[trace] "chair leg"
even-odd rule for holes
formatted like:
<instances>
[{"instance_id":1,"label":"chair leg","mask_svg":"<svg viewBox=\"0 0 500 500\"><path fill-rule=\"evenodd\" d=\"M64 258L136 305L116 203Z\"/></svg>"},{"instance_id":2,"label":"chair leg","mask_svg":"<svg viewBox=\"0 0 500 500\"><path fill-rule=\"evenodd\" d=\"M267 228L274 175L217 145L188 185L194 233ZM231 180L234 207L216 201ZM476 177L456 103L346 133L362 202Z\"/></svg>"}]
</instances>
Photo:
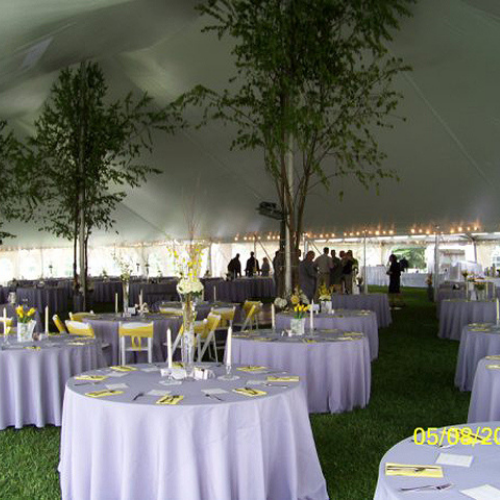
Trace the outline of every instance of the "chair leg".
<instances>
[{"instance_id":1,"label":"chair leg","mask_svg":"<svg viewBox=\"0 0 500 500\"><path fill-rule=\"evenodd\" d=\"M217 347L216 338L214 334L214 338L213 341L214 341L213 345L215 356L215 360L217 364L218 362L218 356Z\"/></svg>"},{"instance_id":2,"label":"chair leg","mask_svg":"<svg viewBox=\"0 0 500 500\"><path fill-rule=\"evenodd\" d=\"M125 365L126 364L125 359L125 341L124 337L121 337L120 340L120 363L121 365Z\"/></svg>"},{"instance_id":3,"label":"chair leg","mask_svg":"<svg viewBox=\"0 0 500 500\"><path fill-rule=\"evenodd\" d=\"M148 363L151 364L152 364L153 360L153 344L152 339L148 338Z\"/></svg>"}]
</instances>

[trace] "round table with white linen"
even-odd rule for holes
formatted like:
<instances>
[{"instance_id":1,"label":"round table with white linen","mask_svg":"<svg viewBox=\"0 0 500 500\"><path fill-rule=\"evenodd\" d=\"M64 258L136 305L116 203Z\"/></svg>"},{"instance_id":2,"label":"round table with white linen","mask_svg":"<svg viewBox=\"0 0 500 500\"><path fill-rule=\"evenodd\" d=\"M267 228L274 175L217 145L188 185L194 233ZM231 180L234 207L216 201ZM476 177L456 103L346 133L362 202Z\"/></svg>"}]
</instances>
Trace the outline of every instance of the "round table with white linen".
<instances>
[{"instance_id":1,"label":"round table with white linen","mask_svg":"<svg viewBox=\"0 0 500 500\"><path fill-rule=\"evenodd\" d=\"M7 345L2 337L0 340L0 430L12 426L20 428L26 425L34 425L41 427L50 424L60 426L64 392L66 381L74 375L88 370L102 368L105 364L100 341L67 335L51 336L47 339L37 342L18 343L14 335L10 335Z\"/></svg>"},{"instance_id":2,"label":"round table with white linen","mask_svg":"<svg viewBox=\"0 0 500 500\"><path fill-rule=\"evenodd\" d=\"M448 448L415 443L412 436L398 443L387 452L381 460L377 485L374 500L440 499L445 500L464 500L468 498L477 498L500 499L500 476L498 472L500 465L500 449L499 442L500 430L496 432L496 440L494 436L496 429L500 428L500 422L489 422L485 423L466 425L473 432L478 432L479 439L487 436L488 431L484 432L486 428L492 428L491 444L462 444L462 439L455 438L450 434L454 442L461 441L457 444ZM398 475L386 475L386 464L408 465L418 467L437 465L436 461L448 463L441 463L443 477L413 477ZM472 456L472 462L469 467L448 464L452 461L456 462L456 455ZM481 491L477 491L478 496L468 496L466 492L476 488L482 488L484 493L484 485L489 485L486 490L494 493L498 496L479 496ZM429 440L433 441L437 435L439 440L443 429L437 429ZM448 445L448 435L445 431L443 444ZM423 488L427 489L401 491L407 488ZM460 428L465 426L460 425L447 428Z\"/></svg>"},{"instance_id":3,"label":"round table with white linen","mask_svg":"<svg viewBox=\"0 0 500 500\"><path fill-rule=\"evenodd\" d=\"M496 322L496 300L473 301L462 299L454 299L452 300L446 300L442 301L440 306L439 333L440 338L460 341L463 327L472 323Z\"/></svg>"},{"instance_id":4,"label":"round table with white linen","mask_svg":"<svg viewBox=\"0 0 500 500\"><path fill-rule=\"evenodd\" d=\"M313 328L318 330L333 329L338 329L346 331L354 331L363 333L367 336L369 343L371 360L378 358L378 349L379 345L377 321L376 315L373 311L367 310L356 310L340 309L332 312L331 314L325 313L314 314L313 321ZM291 320L294 316L294 312L284 312L276 314L276 330L279 332L285 329L289 329ZM310 316L306 316L305 329L310 331Z\"/></svg>"},{"instance_id":5,"label":"round table with white linen","mask_svg":"<svg viewBox=\"0 0 500 500\"><path fill-rule=\"evenodd\" d=\"M481 422L500 421L500 355L490 355L479 361L476 371L471 397L468 416L468 422Z\"/></svg>"},{"instance_id":6,"label":"round table with white linen","mask_svg":"<svg viewBox=\"0 0 500 500\"><path fill-rule=\"evenodd\" d=\"M371 369L369 345L367 337L363 333L346 332L339 330L314 331L314 335L287 337L271 330L259 330L251 332L234 333L233 337L232 350L232 359L235 363L267 366L277 369L281 369L298 374L305 383L309 412L314 413L328 412L338 413L364 407L369 403L371 386Z\"/></svg>"},{"instance_id":7,"label":"round table with white linen","mask_svg":"<svg viewBox=\"0 0 500 500\"><path fill-rule=\"evenodd\" d=\"M182 317L164 315L162 314L145 314L141 316L125 317L121 314L107 313L97 315L93 317L84 318L83 321L91 325L97 338L110 345L111 355L111 362L115 364L119 363L119 338L118 331L120 322L149 323L154 322L153 357L153 361L164 361L166 348L164 345L167 338L167 331L170 327L172 335L172 342L174 341L182 324ZM147 352L141 352L139 353L127 353L128 358L127 362L147 361ZM137 358L132 360L133 355Z\"/></svg>"},{"instance_id":8,"label":"round table with white linen","mask_svg":"<svg viewBox=\"0 0 500 500\"><path fill-rule=\"evenodd\" d=\"M372 293L368 294L351 295L341 294L334 294L332 297L332 305L333 309L341 309L370 310L375 312L377 316L378 327L386 327L390 325L392 321L390 308L387 294L377 293Z\"/></svg>"},{"instance_id":9,"label":"round table with white linen","mask_svg":"<svg viewBox=\"0 0 500 500\"><path fill-rule=\"evenodd\" d=\"M280 499L327 500L328 495L312 435L302 382L283 379L273 382L268 377L285 376L269 370L241 371L234 365L233 372L240 378L232 381L211 378L207 380L179 381L175 385L153 365L134 365L135 371L119 372L109 369L97 373L108 378L95 384L79 385L73 378L68 382L65 395L59 468L62 500L233 500ZM226 372L221 365L203 364L205 368L211 369L216 377ZM164 396L183 396L177 404L159 404ZM110 388L111 394L98 398L85 395ZM236 393L234 389L243 389L246 394Z\"/></svg>"},{"instance_id":10,"label":"round table with white linen","mask_svg":"<svg viewBox=\"0 0 500 500\"><path fill-rule=\"evenodd\" d=\"M472 390L476 369L481 359L490 354L500 354L500 325L489 323L473 323L463 327L458 356L455 380L455 385L462 391L468 391Z\"/></svg>"}]
</instances>

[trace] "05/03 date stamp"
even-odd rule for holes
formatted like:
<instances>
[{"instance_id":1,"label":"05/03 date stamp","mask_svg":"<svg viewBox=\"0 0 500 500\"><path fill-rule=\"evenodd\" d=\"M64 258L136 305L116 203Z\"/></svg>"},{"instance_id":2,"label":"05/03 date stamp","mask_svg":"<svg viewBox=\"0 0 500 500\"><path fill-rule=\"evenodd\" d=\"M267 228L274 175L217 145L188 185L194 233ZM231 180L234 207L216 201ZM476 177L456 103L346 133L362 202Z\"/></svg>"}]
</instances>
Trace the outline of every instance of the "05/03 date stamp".
<instances>
[{"instance_id":1,"label":"05/03 date stamp","mask_svg":"<svg viewBox=\"0 0 500 500\"><path fill-rule=\"evenodd\" d=\"M436 446L440 447L458 445L458 444L471 446L480 445L500 445L500 427L495 428L478 426L474 428L463 426L465 427L455 427L435 428L431 427L426 429L419 427L414 430L413 441L416 445L423 445Z\"/></svg>"}]
</instances>

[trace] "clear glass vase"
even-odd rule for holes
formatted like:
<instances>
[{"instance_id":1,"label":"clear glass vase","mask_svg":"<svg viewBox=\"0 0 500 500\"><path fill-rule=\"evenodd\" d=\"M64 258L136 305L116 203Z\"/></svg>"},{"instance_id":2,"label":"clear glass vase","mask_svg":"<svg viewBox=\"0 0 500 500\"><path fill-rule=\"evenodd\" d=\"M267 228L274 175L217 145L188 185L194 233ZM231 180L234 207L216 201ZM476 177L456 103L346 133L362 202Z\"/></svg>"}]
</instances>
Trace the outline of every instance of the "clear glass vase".
<instances>
[{"instance_id":1,"label":"clear glass vase","mask_svg":"<svg viewBox=\"0 0 500 500\"><path fill-rule=\"evenodd\" d=\"M187 376L192 376L194 365L195 343L195 307L192 295L188 294L183 297L183 334L181 338L181 354L183 366L187 373Z\"/></svg>"},{"instance_id":2,"label":"clear glass vase","mask_svg":"<svg viewBox=\"0 0 500 500\"><path fill-rule=\"evenodd\" d=\"M18 342L28 342L32 341L33 334L36 323L35 321L31 321L24 323L18 322L16 327L17 333L17 338Z\"/></svg>"},{"instance_id":3,"label":"clear glass vase","mask_svg":"<svg viewBox=\"0 0 500 500\"><path fill-rule=\"evenodd\" d=\"M290 326L291 332L294 335L300 336L304 335L305 331L305 323L306 319L304 318L293 318L292 317Z\"/></svg>"},{"instance_id":4,"label":"clear glass vase","mask_svg":"<svg viewBox=\"0 0 500 500\"><path fill-rule=\"evenodd\" d=\"M122 281L123 302L123 312L124 316L127 316L128 312L129 302L129 291L130 283L127 279Z\"/></svg>"}]
</instances>

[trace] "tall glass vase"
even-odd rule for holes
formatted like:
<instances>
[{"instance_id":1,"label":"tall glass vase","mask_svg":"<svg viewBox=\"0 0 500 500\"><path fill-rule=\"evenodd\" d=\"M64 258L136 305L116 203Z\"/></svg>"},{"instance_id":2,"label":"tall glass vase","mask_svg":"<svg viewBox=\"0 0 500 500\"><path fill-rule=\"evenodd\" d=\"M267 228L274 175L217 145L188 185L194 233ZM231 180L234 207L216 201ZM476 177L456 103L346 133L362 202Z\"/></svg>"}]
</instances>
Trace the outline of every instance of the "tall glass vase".
<instances>
[{"instance_id":1,"label":"tall glass vase","mask_svg":"<svg viewBox=\"0 0 500 500\"><path fill-rule=\"evenodd\" d=\"M183 334L181 338L181 353L183 366L187 372L187 376L191 376L194 368L195 338L195 334L194 330L195 324L195 306L192 295L188 294L183 297Z\"/></svg>"},{"instance_id":2,"label":"tall glass vase","mask_svg":"<svg viewBox=\"0 0 500 500\"><path fill-rule=\"evenodd\" d=\"M123 310L124 316L126 316L128 312L129 302L129 287L130 283L127 279L122 281L123 301Z\"/></svg>"}]
</instances>

